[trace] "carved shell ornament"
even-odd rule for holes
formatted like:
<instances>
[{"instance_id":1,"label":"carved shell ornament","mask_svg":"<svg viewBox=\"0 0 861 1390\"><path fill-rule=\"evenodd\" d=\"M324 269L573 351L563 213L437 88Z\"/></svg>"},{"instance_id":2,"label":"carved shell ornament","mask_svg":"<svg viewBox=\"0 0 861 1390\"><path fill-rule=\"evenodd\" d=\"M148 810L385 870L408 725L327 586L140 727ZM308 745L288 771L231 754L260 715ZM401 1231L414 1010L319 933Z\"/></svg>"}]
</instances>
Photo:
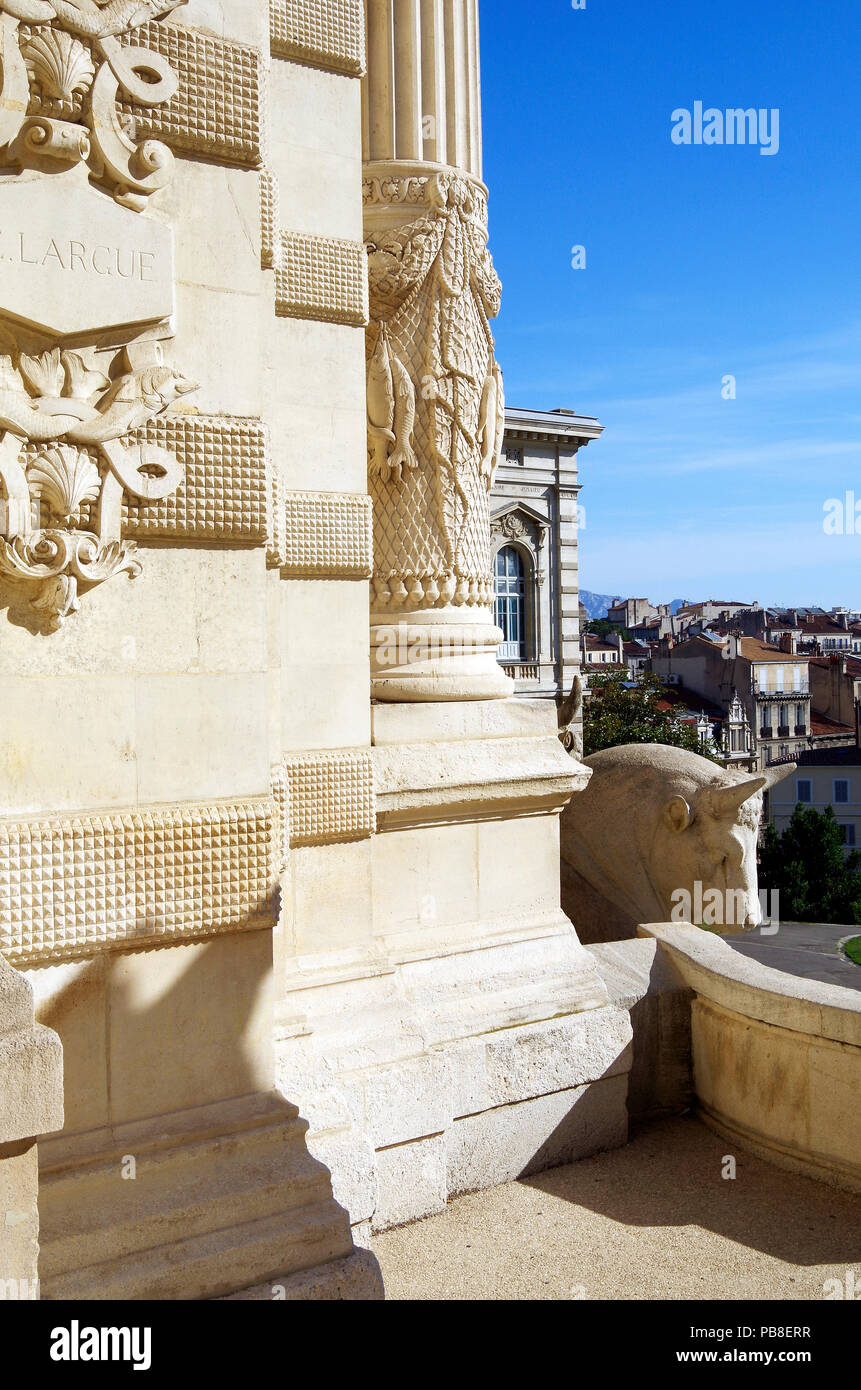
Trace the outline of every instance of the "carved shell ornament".
<instances>
[{"instance_id":1,"label":"carved shell ornament","mask_svg":"<svg viewBox=\"0 0 861 1390\"><path fill-rule=\"evenodd\" d=\"M98 500L101 489L101 473L87 453L67 445L58 445L41 452L27 470L27 479L32 499L45 501L53 515L62 520L68 520L84 503Z\"/></svg>"},{"instance_id":2,"label":"carved shell ornament","mask_svg":"<svg viewBox=\"0 0 861 1390\"><path fill-rule=\"evenodd\" d=\"M89 91L95 76L95 65L88 48L65 31L49 29L37 32L20 48L24 57L32 91L44 109L49 104L60 115L80 113L83 96Z\"/></svg>"},{"instance_id":3,"label":"carved shell ornament","mask_svg":"<svg viewBox=\"0 0 861 1390\"><path fill-rule=\"evenodd\" d=\"M92 349L78 352L56 348L29 356L12 348L0 357L0 499L4 501L0 531L0 576L15 581L38 581L31 607L47 630L57 630L79 607L79 585L94 586L123 571L133 576L140 571L133 542L122 541L122 505L126 493L142 503L164 500L179 487L184 472L176 456L157 446L126 438L197 387L163 360L160 342L144 339L116 352L105 372ZM96 530L81 529L81 509L89 508Z\"/></svg>"},{"instance_id":4,"label":"carved shell ornament","mask_svg":"<svg viewBox=\"0 0 861 1390\"><path fill-rule=\"evenodd\" d=\"M141 46L121 45L120 38L178 8L186 0L111 0L103 5L89 0L0 0L0 146L5 147L8 160L22 167L44 167L45 159L68 165L87 162L94 178L108 186L119 203L141 210L150 194L170 182L174 157L165 144L150 138L136 145L128 119L118 109L119 100L149 107L169 101L177 89L177 77L163 56Z\"/></svg>"}]
</instances>

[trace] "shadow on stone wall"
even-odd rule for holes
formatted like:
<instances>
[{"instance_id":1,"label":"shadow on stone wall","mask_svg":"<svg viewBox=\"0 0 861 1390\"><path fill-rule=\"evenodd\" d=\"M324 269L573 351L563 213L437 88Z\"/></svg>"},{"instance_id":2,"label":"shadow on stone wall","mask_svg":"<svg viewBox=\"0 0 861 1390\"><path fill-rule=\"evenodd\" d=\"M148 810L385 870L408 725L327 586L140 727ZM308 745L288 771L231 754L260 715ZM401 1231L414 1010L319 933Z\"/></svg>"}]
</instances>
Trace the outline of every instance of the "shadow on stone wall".
<instances>
[{"instance_id":1,"label":"shadow on stone wall","mask_svg":"<svg viewBox=\"0 0 861 1390\"><path fill-rule=\"evenodd\" d=\"M330 1170L307 1150L307 1125L296 1106L273 1090L271 1033L272 935L256 930L207 940L104 954L87 960L43 967L30 972L40 1003L37 1014L60 1034L66 1055L66 1129L40 1145L41 1296L50 1299L201 1299L234 1295L242 1289L261 1299L380 1297L380 1278L365 1252L356 1267L348 1213L333 1199Z\"/></svg>"}]
</instances>

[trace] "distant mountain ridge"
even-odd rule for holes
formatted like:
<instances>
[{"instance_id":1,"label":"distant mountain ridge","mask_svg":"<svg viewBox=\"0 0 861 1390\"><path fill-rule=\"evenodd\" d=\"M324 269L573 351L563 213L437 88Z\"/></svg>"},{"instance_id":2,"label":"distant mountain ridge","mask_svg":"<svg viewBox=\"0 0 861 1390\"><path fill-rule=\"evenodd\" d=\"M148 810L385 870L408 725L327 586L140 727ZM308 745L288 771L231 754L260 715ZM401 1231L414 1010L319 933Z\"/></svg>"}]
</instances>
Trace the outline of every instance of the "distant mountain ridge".
<instances>
[{"instance_id":1,"label":"distant mountain ridge","mask_svg":"<svg viewBox=\"0 0 861 1390\"><path fill-rule=\"evenodd\" d=\"M587 612L590 619L606 618L609 606L616 602L619 596L613 595L600 594L585 590L580 590L580 600Z\"/></svg>"},{"instance_id":2,"label":"distant mountain ridge","mask_svg":"<svg viewBox=\"0 0 861 1390\"><path fill-rule=\"evenodd\" d=\"M627 595L601 594L586 590L580 590L580 599L586 610L590 620L606 618L609 606L619 601ZM671 611L675 614L680 607L684 606L685 600L681 599L673 599L670 604Z\"/></svg>"}]
</instances>

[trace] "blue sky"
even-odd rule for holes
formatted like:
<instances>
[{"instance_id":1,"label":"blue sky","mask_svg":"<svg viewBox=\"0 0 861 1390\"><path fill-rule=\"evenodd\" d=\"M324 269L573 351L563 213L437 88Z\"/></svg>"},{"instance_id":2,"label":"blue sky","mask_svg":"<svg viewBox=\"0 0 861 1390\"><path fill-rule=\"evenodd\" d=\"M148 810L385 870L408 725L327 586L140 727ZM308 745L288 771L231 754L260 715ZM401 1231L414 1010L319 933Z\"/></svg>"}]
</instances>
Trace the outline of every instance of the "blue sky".
<instances>
[{"instance_id":1,"label":"blue sky","mask_svg":"<svg viewBox=\"0 0 861 1390\"><path fill-rule=\"evenodd\" d=\"M824 503L861 490L861 122L858 109L861 21L857 0L786 5L785 0L586 0L586 10L573 10L569 0L483 0L481 8L485 178L490 188L491 249L504 287L502 312L494 327L509 405L545 409L563 406L600 418L606 434L579 454L586 524L581 540L581 586L589 590L669 598L718 598L861 607L861 516L855 534L826 535ZM715 108L778 108L780 146L773 156L749 145L676 145L671 141L672 113L698 101ZM570 267L574 245L586 247L586 270ZM736 376L736 400L722 399L722 381Z\"/></svg>"}]
</instances>

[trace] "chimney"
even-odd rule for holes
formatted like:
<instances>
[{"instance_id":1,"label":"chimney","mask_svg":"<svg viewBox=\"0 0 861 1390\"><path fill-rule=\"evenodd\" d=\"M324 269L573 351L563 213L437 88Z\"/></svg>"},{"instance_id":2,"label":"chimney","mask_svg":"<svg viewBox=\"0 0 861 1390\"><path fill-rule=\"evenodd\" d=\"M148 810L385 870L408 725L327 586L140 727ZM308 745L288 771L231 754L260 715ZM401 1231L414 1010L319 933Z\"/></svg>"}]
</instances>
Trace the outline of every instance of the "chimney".
<instances>
[{"instance_id":1,"label":"chimney","mask_svg":"<svg viewBox=\"0 0 861 1390\"><path fill-rule=\"evenodd\" d=\"M788 616L791 623L793 627L798 627L798 614L797 610L789 610Z\"/></svg>"},{"instance_id":2,"label":"chimney","mask_svg":"<svg viewBox=\"0 0 861 1390\"><path fill-rule=\"evenodd\" d=\"M848 613L844 610L837 615L837 618L840 625L844 630L848 630Z\"/></svg>"}]
</instances>

